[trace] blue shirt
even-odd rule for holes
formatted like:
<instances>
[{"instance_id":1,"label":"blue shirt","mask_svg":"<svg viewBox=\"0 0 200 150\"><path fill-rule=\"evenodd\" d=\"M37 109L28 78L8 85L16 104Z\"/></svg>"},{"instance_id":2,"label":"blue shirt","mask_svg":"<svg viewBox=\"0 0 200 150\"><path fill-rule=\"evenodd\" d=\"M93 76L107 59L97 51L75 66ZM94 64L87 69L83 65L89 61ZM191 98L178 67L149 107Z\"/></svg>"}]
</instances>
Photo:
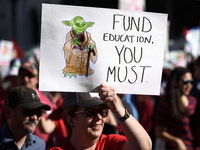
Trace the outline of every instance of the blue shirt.
<instances>
[{"instance_id":1,"label":"blue shirt","mask_svg":"<svg viewBox=\"0 0 200 150\"><path fill-rule=\"evenodd\" d=\"M131 94L127 94L122 98L122 102L124 106L125 107L129 110L131 115L138 121L139 121L139 114L138 113L136 101L133 95Z\"/></svg>"},{"instance_id":2,"label":"blue shirt","mask_svg":"<svg viewBox=\"0 0 200 150\"><path fill-rule=\"evenodd\" d=\"M5 123L0 131L0 140L1 144L0 145L0 150L20 150L17 145L16 142L15 142L10 130L7 124L8 123ZM33 133L28 133L27 136L26 140L24 144L21 149L22 150L44 150L46 149L46 145L44 141L37 136L32 134Z\"/></svg>"}]
</instances>

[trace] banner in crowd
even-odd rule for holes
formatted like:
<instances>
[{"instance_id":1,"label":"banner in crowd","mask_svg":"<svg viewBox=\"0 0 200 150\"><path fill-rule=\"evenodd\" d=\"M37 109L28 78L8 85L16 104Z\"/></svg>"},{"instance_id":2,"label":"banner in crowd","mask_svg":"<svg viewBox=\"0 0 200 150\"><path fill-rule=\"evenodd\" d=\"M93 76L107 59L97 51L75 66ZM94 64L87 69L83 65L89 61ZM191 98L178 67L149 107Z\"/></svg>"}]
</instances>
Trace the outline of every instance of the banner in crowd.
<instances>
[{"instance_id":1,"label":"banner in crowd","mask_svg":"<svg viewBox=\"0 0 200 150\"><path fill-rule=\"evenodd\" d=\"M4 40L0 40L0 72L1 78L5 78L6 77L8 73L10 68L9 69L10 65L10 62L13 57L13 42L11 41Z\"/></svg>"},{"instance_id":2,"label":"banner in crowd","mask_svg":"<svg viewBox=\"0 0 200 150\"><path fill-rule=\"evenodd\" d=\"M49 4L42 4L42 20L40 65L39 88L42 91L63 91L92 92L97 92L100 84L105 83L114 87L117 93L144 94L159 95L165 45L166 41L167 21L167 14L152 13L111 9L72 6Z\"/></svg>"}]
</instances>

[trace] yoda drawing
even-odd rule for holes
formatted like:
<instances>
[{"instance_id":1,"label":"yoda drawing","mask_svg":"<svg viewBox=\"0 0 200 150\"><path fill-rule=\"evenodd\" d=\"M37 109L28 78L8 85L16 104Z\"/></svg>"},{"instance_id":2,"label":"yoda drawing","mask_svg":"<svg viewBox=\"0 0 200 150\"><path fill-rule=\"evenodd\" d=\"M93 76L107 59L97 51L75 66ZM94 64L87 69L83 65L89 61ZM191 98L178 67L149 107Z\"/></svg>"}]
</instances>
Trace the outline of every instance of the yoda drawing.
<instances>
[{"instance_id":1,"label":"yoda drawing","mask_svg":"<svg viewBox=\"0 0 200 150\"><path fill-rule=\"evenodd\" d=\"M91 76L94 72L95 71L91 69L89 64L90 60L95 64L97 59L97 52L96 48L95 43L91 38L91 35L85 30L89 27L91 27L95 24L92 22L85 22L83 18L79 16L77 16L71 21L62 21L65 25L70 26L72 26L72 28L68 34L66 36L66 41L63 48L66 62L66 66L63 70L63 73L65 77L69 76L70 78L74 76L76 79L77 75L82 76L87 76L85 77Z\"/></svg>"}]
</instances>

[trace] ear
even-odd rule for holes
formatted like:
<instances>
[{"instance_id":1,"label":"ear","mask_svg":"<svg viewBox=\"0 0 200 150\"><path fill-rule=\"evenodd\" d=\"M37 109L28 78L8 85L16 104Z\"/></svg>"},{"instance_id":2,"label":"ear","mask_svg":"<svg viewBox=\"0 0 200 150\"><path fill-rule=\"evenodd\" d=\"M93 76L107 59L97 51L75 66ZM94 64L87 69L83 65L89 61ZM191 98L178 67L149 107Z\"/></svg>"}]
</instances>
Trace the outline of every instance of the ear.
<instances>
[{"instance_id":1,"label":"ear","mask_svg":"<svg viewBox=\"0 0 200 150\"><path fill-rule=\"evenodd\" d=\"M65 119L66 119L67 123L72 127L74 124L73 118L69 115L67 115Z\"/></svg>"},{"instance_id":2,"label":"ear","mask_svg":"<svg viewBox=\"0 0 200 150\"><path fill-rule=\"evenodd\" d=\"M26 77L25 75L24 80L26 83L29 81L29 77L27 76Z\"/></svg>"},{"instance_id":3,"label":"ear","mask_svg":"<svg viewBox=\"0 0 200 150\"><path fill-rule=\"evenodd\" d=\"M94 22L88 22L87 25L87 27L92 27L94 24Z\"/></svg>"},{"instance_id":4,"label":"ear","mask_svg":"<svg viewBox=\"0 0 200 150\"><path fill-rule=\"evenodd\" d=\"M62 21L62 23L68 26L72 26L72 22L70 21Z\"/></svg>"},{"instance_id":5,"label":"ear","mask_svg":"<svg viewBox=\"0 0 200 150\"><path fill-rule=\"evenodd\" d=\"M11 108L9 106L5 106L4 109L5 115L7 119L11 118Z\"/></svg>"}]
</instances>

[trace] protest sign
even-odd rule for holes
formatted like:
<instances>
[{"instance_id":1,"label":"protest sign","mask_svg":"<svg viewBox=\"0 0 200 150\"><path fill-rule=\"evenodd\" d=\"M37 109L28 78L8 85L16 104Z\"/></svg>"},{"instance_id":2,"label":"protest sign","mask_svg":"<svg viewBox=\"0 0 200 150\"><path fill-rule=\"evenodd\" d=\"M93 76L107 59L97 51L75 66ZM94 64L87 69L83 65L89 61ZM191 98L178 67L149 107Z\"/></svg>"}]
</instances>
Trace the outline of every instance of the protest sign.
<instances>
[{"instance_id":1,"label":"protest sign","mask_svg":"<svg viewBox=\"0 0 200 150\"><path fill-rule=\"evenodd\" d=\"M115 9L109 9L61 5L47 4L42 4L42 11L41 44L40 68L39 85L39 90L46 91L59 91L96 92L100 83L105 83L114 87L117 93L144 94L158 95L160 91L160 86L163 63L165 43L166 43L167 21L167 15L163 14L121 10Z\"/></svg>"},{"instance_id":2,"label":"protest sign","mask_svg":"<svg viewBox=\"0 0 200 150\"><path fill-rule=\"evenodd\" d=\"M8 73L10 68L9 69L10 65L10 62L13 57L13 42L5 40L0 40L0 68L1 72L0 73L2 78L5 78L6 77Z\"/></svg>"}]
</instances>

